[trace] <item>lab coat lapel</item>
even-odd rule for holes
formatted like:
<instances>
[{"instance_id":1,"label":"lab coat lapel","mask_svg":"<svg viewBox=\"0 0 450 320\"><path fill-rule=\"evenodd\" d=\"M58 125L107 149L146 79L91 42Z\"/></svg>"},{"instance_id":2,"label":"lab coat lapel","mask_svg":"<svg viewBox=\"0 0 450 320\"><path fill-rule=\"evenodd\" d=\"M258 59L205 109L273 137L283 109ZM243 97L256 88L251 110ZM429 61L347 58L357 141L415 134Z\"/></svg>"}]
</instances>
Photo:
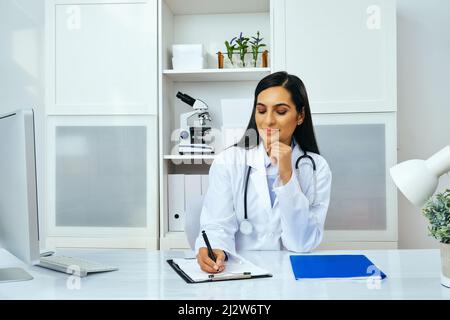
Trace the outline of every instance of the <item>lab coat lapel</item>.
<instances>
[{"instance_id":1,"label":"lab coat lapel","mask_svg":"<svg viewBox=\"0 0 450 320\"><path fill-rule=\"evenodd\" d=\"M259 204L263 206L266 211L272 209L267 181L266 172L264 164L264 158L265 148L261 142L258 146L248 151L247 165L251 167L252 169L249 179L254 187L258 196L258 200Z\"/></svg>"}]
</instances>

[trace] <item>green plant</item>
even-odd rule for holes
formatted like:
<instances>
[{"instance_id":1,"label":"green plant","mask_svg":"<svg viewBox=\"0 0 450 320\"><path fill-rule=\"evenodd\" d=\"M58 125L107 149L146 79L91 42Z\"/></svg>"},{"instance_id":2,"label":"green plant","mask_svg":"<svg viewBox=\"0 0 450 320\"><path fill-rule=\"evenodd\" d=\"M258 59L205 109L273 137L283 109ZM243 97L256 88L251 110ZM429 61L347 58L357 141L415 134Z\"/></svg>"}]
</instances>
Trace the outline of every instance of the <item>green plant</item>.
<instances>
[{"instance_id":1,"label":"green plant","mask_svg":"<svg viewBox=\"0 0 450 320\"><path fill-rule=\"evenodd\" d=\"M245 56L247 52L249 46L248 45L249 38L243 37L242 32L241 32L239 37L236 41L238 45L239 55L240 55L240 59L242 62L243 67L245 67L246 66L245 61Z\"/></svg>"},{"instance_id":2,"label":"green plant","mask_svg":"<svg viewBox=\"0 0 450 320\"><path fill-rule=\"evenodd\" d=\"M236 41L237 37L234 37L230 42L226 41L225 40L225 44L227 49L227 55L232 65L234 65L233 55L236 50L237 50L236 45L237 44L232 44Z\"/></svg>"},{"instance_id":3,"label":"green plant","mask_svg":"<svg viewBox=\"0 0 450 320\"><path fill-rule=\"evenodd\" d=\"M260 33L261 32L257 31L257 36L251 38L254 40L250 41L251 45L253 60L254 67L256 67L258 57L259 49L267 45L260 43L263 39L264 38L260 38Z\"/></svg>"},{"instance_id":4,"label":"green plant","mask_svg":"<svg viewBox=\"0 0 450 320\"><path fill-rule=\"evenodd\" d=\"M430 225L428 229L431 235L442 243L450 244L450 189L447 189L445 192L438 194L434 197L430 198L426 203L422 211L424 215L429 221L431 226Z\"/></svg>"}]
</instances>

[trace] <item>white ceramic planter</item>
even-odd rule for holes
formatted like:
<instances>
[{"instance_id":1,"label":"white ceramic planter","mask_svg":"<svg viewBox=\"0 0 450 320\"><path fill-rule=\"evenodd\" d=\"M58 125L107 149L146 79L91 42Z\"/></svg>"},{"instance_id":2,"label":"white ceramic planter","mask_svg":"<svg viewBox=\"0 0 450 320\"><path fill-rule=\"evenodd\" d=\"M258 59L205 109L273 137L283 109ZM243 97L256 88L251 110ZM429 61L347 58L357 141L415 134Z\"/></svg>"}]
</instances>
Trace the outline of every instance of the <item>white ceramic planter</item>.
<instances>
[{"instance_id":1,"label":"white ceramic planter","mask_svg":"<svg viewBox=\"0 0 450 320\"><path fill-rule=\"evenodd\" d=\"M441 257L441 284L446 287L450 288L450 244L447 244L441 243L440 249Z\"/></svg>"}]
</instances>

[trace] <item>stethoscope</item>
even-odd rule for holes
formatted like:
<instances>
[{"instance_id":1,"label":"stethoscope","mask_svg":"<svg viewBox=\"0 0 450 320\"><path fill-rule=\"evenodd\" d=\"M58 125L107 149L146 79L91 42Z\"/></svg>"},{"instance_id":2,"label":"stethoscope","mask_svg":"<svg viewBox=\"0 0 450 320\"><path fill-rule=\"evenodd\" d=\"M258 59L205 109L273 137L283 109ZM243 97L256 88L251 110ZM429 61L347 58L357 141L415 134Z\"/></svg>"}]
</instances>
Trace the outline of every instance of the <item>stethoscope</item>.
<instances>
[{"instance_id":1,"label":"stethoscope","mask_svg":"<svg viewBox=\"0 0 450 320\"><path fill-rule=\"evenodd\" d=\"M251 171L251 167L247 165L246 168L246 175L244 191L244 220L240 224L240 232L246 235L250 235L253 231L253 227L252 223L248 220L247 207L247 195L249 178ZM314 159L304 151L304 154L297 159L295 166L296 172L299 171L299 164L302 159L309 159L312 165L313 171L314 189L313 198L311 204L312 205L314 204L316 196L316 166Z\"/></svg>"}]
</instances>

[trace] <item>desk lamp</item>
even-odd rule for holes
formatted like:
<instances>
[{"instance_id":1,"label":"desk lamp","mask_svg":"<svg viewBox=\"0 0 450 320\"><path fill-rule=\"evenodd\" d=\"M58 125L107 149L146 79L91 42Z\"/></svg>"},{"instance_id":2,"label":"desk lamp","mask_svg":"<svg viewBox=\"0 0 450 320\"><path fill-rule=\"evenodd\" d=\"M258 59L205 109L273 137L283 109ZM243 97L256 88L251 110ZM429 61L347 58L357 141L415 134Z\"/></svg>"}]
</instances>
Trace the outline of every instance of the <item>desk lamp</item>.
<instances>
[{"instance_id":1,"label":"desk lamp","mask_svg":"<svg viewBox=\"0 0 450 320\"><path fill-rule=\"evenodd\" d=\"M399 189L409 201L418 207L422 207L433 194L436 190L439 181L439 177L450 171L450 144L426 160L411 160L400 163L390 169L391 176L394 182Z\"/></svg>"},{"instance_id":2,"label":"desk lamp","mask_svg":"<svg viewBox=\"0 0 450 320\"><path fill-rule=\"evenodd\" d=\"M416 206L422 208L430 197L434 194L438 185L439 177L450 171L450 144L426 160L411 160L400 163L390 169L391 176L395 184L408 200ZM450 244L441 243L441 265L442 269L441 278L441 284L450 288Z\"/></svg>"}]
</instances>

